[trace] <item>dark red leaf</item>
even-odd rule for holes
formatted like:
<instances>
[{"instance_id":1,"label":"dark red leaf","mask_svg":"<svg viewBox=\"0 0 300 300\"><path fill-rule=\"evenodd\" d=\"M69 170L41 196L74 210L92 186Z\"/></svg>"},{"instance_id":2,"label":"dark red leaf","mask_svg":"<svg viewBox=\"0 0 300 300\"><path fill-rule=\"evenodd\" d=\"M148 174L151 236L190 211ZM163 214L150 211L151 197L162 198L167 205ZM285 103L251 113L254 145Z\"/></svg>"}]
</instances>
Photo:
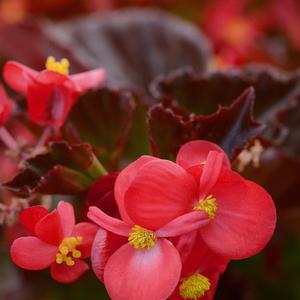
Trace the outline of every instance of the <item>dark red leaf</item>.
<instances>
[{"instance_id":1,"label":"dark red leaf","mask_svg":"<svg viewBox=\"0 0 300 300\"><path fill-rule=\"evenodd\" d=\"M241 149L253 138L261 132L261 125L252 119L252 114L254 99L254 92L253 88L248 88L230 107L222 107L215 113L207 116L201 115L196 116L192 114L184 116L176 114L171 107L165 107L161 104L156 105L149 110L148 116L149 136L153 152L156 155L169 158L175 155L181 145L191 140L202 139L211 141L220 145L232 160L240 149Z\"/></svg>"},{"instance_id":2,"label":"dark red leaf","mask_svg":"<svg viewBox=\"0 0 300 300\"><path fill-rule=\"evenodd\" d=\"M26 161L24 170L20 173L11 181L3 185L5 188L23 195L28 195L33 193L56 194L66 194L70 195L79 193L85 190L92 184L94 180L103 175L103 171L101 166L95 155L91 146L87 144L70 145L64 142L57 142L49 145L49 149L47 153L38 155L37 156Z\"/></svg>"},{"instance_id":3,"label":"dark red leaf","mask_svg":"<svg viewBox=\"0 0 300 300\"><path fill-rule=\"evenodd\" d=\"M119 159L127 139L132 123L133 115L135 108L135 101L130 93L106 88L102 88L89 91L88 93L81 97L71 112L70 119L77 131L82 142L88 142L96 148L97 154L103 164L109 167L114 168Z\"/></svg>"}]
</instances>

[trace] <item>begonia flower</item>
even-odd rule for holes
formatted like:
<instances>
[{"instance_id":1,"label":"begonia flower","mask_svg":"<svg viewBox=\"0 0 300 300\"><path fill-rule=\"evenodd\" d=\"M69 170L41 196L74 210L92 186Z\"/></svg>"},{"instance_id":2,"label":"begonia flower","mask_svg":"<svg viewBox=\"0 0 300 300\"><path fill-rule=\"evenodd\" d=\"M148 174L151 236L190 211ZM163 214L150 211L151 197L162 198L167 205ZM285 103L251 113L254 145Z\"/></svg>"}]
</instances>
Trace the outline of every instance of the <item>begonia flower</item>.
<instances>
[{"instance_id":1,"label":"begonia flower","mask_svg":"<svg viewBox=\"0 0 300 300\"><path fill-rule=\"evenodd\" d=\"M124 244L112 235L101 231L94 244L96 249L101 250L109 237L112 248L117 249L110 256L93 254L96 258L98 267L101 270L96 271L98 277L103 278L105 285L111 298L115 300L122 299L142 300L165 299L171 294L179 282L181 271L181 261L179 253L170 241L165 237L176 236L187 233L201 226L201 222L207 222L206 213L202 211L203 218L199 217L201 212L193 212L180 218L188 209L189 204L196 196L197 186L193 176L177 165L167 160L162 160L148 156L143 156L123 170L118 177L115 186L115 197L123 220L112 218L96 207L90 207L88 217L97 224L111 233L127 238ZM132 193L137 193L141 196L145 195L150 205L151 200L154 206L158 206L162 203L161 215L151 219L151 206L145 206L141 216L131 218L131 211L127 209L124 202L132 197ZM135 189L130 191L132 183L136 181L147 184L139 191ZM143 173L143 167L150 165L152 171L148 173ZM153 193L140 194L145 188ZM173 182L161 189L161 183ZM164 203L168 204L168 209L164 207ZM197 221L193 219L193 215L197 217Z\"/></svg>"},{"instance_id":2,"label":"begonia flower","mask_svg":"<svg viewBox=\"0 0 300 300\"><path fill-rule=\"evenodd\" d=\"M12 61L8 61L4 67L4 77L8 85L15 90L26 97L28 105L29 115L30 119L35 123L39 125L57 128L61 127L64 123L71 109L81 94L92 88L101 85L105 79L105 71L101 68L73 75L69 75L69 60L63 59L59 62L50 56L47 60L46 65L46 69L40 72L34 70L22 64Z\"/></svg>"},{"instance_id":3,"label":"begonia flower","mask_svg":"<svg viewBox=\"0 0 300 300\"><path fill-rule=\"evenodd\" d=\"M34 206L23 210L20 215L20 221L25 228L32 236L22 237L15 240L11 247L11 256L14 263L20 267L29 270L41 270L50 267L51 277L60 283L69 283L75 281L85 272L89 269L88 265L83 259L90 257L92 243L98 227L91 223L83 222L75 225L74 211L72 205L62 200L54 211L50 212L42 206Z\"/></svg>"},{"instance_id":4,"label":"begonia flower","mask_svg":"<svg viewBox=\"0 0 300 300\"><path fill-rule=\"evenodd\" d=\"M271 197L263 188L251 181L243 179L240 175L230 169L230 165L225 153L215 144L205 141L192 141L182 146L175 161L193 175L197 182L199 191L197 200L194 204L193 211L206 211L210 222L199 229L204 242L215 252L220 255L233 259L242 259L255 255L263 249L272 236L275 228L276 220L276 209L273 201Z\"/></svg>"}]
</instances>

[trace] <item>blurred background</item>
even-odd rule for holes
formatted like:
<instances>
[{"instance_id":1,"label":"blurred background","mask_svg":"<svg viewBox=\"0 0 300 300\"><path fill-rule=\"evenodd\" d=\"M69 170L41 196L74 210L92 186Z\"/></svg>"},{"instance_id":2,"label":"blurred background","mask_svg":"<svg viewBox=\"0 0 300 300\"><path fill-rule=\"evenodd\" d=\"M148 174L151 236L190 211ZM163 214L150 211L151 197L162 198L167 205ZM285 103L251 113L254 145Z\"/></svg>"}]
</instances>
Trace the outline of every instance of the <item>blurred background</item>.
<instances>
[{"instance_id":1,"label":"blurred background","mask_svg":"<svg viewBox=\"0 0 300 300\"><path fill-rule=\"evenodd\" d=\"M105 142L112 146L103 152L103 159L107 159L106 166L110 171L116 171L140 155L158 151L161 157L173 158L172 137L163 144L155 139L166 139L155 131L153 116L147 117L147 110L151 105L172 99L180 114L185 117L189 114L207 115L217 110L218 105L229 105L249 86L254 86L256 94L254 117L267 125L257 139L264 150L261 155L259 167L252 164L241 165L233 154L235 166L243 175L264 186L271 194L276 202L278 217L277 229L271 242L263 252L250 259L231 262L227 271L222 275L215 299L219 300L300 299L300 85L300 1L290 0L135 0L0 0L0 67L8 60L15 60L38 70L43 69L47 56L66 57L71 61L71 74L102 66L107 70L109 86L129 90L133 93L137 104L132 123L131 133L126 138L118 132L123 123L114 126L103 121L102 126L109 126L115 140L106 137ZM109 299L104 288L90 271L74 284L64 286L54 282L47 272L29 272L16 268L10 260L8 249L13 239L21 234L16 215L23 207L12 203L10 192L1 191L0 218L0 300L50 300ZM5 183L16 174L15 165L5 157L2 147L0 156L1 164L0 180ZM9 123L10 129L20 132L25 140L34 140L36 129L25 127L21 120ZM114 120L119 120L122 112L127 116L131 113L122 107L109 107L106 113ZM117 162L109 156L121 143L123 148ZM78 195L79 206L83 206L85 195ZM165 129L165 119L158 119L158 125ZM108 94L108 98L115 99L115 95ZM54 202L62 198L55 195ZM250 144L248 150L254 145Z\"/></svg>"}]
</instances>

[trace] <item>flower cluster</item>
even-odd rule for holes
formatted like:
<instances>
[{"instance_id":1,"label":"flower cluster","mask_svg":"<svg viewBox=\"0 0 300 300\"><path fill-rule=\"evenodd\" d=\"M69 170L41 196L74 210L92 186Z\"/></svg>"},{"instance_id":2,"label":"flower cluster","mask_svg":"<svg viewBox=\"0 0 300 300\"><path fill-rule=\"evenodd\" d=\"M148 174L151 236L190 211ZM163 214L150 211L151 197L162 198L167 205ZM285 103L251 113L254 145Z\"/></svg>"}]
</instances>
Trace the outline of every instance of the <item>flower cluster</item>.
<instances>
[{"instance_id":1,"label":"flower cluster","mask_svg":"<svg viewBox=\"0 0 300 300\"><path fill-rule=\"evenodd\" d=\"M96 203L93 199L98 199L109 215L95 206L89 206L88 218L101 227L86 222L75 225L75 221L73 208L69 203L61 201L56 209L50 212L42 206L34 206L24 209L20 215L20 221L31 236L17 238L11 246L11 256L16 265L29 270L40 270L50 267L52 278L62 283L69 283L79 278L90 267L82 260L91 256L93 270L100 281L104 282L111 299L118 300L213 299L220 275L225 271L230 260L250 257L263 249L273 234L276 220L276 213L274 203L266 191L255 183L244 179L232 170L228 158L221 148L210 142L198 140L184 144L179 151L175 162L144 155L126 167L119 175L113 174L98 180L91 188L88 194L89 204ZM114 198L110 195L114 184ZM118 211L113 203L115 199ZM105 208L110 202L110 209Z\"/></svg>"},{"instance_id":2,"label":"flower cluster","mask_svg":"<svg viewBox=\"0 0 300 300\"><path fill-rule=\"evenodd\" d=\"M121 218L113 218L96 207L90 207L88 217L101 227L96 235L92 252L93 269L100 280L104 282L110 296L114 300L129 299L133 300L168 299L212 299L220 274L225 270L229 260L247 258L261 251L272 236L276 220L276 213L273 201L264 189L252 182L244 179L231 169L230 163L224 152L216 144L199 140L182 145L175 162L144 155L124 169L117 178L114 189L116 200Z\"/></svg>"}]
</instances>

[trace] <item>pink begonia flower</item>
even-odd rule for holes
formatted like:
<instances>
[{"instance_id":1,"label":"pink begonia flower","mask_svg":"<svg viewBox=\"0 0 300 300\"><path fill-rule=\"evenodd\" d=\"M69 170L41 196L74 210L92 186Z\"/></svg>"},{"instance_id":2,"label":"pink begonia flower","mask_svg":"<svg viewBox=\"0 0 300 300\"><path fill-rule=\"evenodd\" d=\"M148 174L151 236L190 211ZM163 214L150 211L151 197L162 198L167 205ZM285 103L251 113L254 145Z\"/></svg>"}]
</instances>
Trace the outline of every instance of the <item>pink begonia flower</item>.
<instances>
[{"instance_id":1,"label":"pink begonia flower","mask_svg":"<svg viewBox=\"0 0 300 300\"><path fill-rule=\"evenodd\" d=\"M231 259L243 258L256 254L266 245L273 233L276 217L275 208L271 198L264 190L253 183L245 180L230 169L230 164L224 152L215 144L203 141L197 141L186 144L181 148L177 157L177 163L148 156L143 156L123 170L117 178L115 186L115 196L122 220L116 219L109 216L96 207L91 207L88 217L100 226L108 231L128 238L127 242L108 257L98 258L98 266L103 269L103 279L112 300L131 299L147 300L167 298L178 283L180 275L181 263L178 252L166 238L181 236L198 230L205 244L218 255ZM106 248L105 241L112 242L115 248L118 243L111 241L112 236L103 234L97 243L103 243L99 248ZM101 269L95 273L101 278Z\"/></svg>"},{"instance_id":2,"label":"pink begonia flower","mask_svg":"<svg viewBox=\"0 0 300 300\"><path fill-rule=\"evenodd\" d=\"M205 226L198 228L205 243L215 252L230 259L242 259L255 255L263 249L273 235L276 223L276 209L273 201L271 197L263 188L251 181L243 179L240 175L231 170L229 162L226 155L221 148L210 142L197 140L187 143L181 147L175 161L195 177L199 188L199 192L197 200L194 205L194 210L206 211L211 222Z\"/></svg>"},{"instance_id":3,"label":"pink begonia flower","mask_svg":"<svg viewBox=\"0 0 300 300\"><path fill-rule=\"evenodd\" d=\"M51 126L55 128L61 127L64 123L69 114L70 110L78 99L80 95L92 88L98 86L104 82L105 78L105 71L101 68L73 75L69 75L69 61L63 58L59 63L52 57L48 57L46 64L46 69L40 72L34 70L22 64L12 61L8 61L5 65L3 75L8 85L15 90L26 97L28 105L30 119L36 124L44 126Z\"/></svg>"},{"instance_id":4,"label":"pink begonia flower","mask_svg":"<svg viewBox=\"0 0 300 300\"><path fill-rule=\"evenodd\" d=\"M196 196L197 187L194 178L181 167L169 161L153 158L149 156L143 156L120 173L117 179L115 187L115 196L123 220L110 217L96 207L91 207L87 217L111 233L100 230L94 242L95 248L103 253L107 246L116 249L111 255L102 255L95 261L93 260L94 270L98 268L94 264L98 264L99 269L96 273L104 282L110 296L114 300L124 299L141 300L166 299L174 290L179 282L181 271L181 261L179 253L169 240L164 237L181 235L196 229L204 222L209 222L204 211L199 219L199 211L184 215L188 210L189 204ZM124 204L128 194L131 198L131 192L140 193L136 190L130 192L130 187L135 180L149 185L147 189L152 191L152 195L148 195L148 200L157 199L156 205L160 206L158 201L167 202L171 209L167 210L166 207L162 207L162 219L157 215L151 222L151 216L146 218L147 212L133 222ZM143 178L143 168L148 165L152 170L147 178ZM163 183L172 181L174 185L165 186L164 192L157 188ZM122 242L116 235L127 237ZM197 215L197 220L193 220L193 215Z\"/></svg>"},{"instance_id":5,"label":"pink begonia flower","mask_svg":"<svg viewBox=\"0 0 300 300\"><path fill-rule=\"evenodd\" d=\"M90 257L91 248L94 237L99 227L91 223L83 222L75 225L75 220L74 211L72 205L64 201L60 201L57 208L50 213L47 209L42 206L34 206L23 210L20 215L20 221L25 228L31 235L27 237L21 237L15 240L11 247L11 256L14 263L20 267L29 270L40 270L50 267L51 274L52 278L61 283L69 283L75 281L85 272L89 269L88 265L83 259Z\"/></svg>"}]
</instances>

